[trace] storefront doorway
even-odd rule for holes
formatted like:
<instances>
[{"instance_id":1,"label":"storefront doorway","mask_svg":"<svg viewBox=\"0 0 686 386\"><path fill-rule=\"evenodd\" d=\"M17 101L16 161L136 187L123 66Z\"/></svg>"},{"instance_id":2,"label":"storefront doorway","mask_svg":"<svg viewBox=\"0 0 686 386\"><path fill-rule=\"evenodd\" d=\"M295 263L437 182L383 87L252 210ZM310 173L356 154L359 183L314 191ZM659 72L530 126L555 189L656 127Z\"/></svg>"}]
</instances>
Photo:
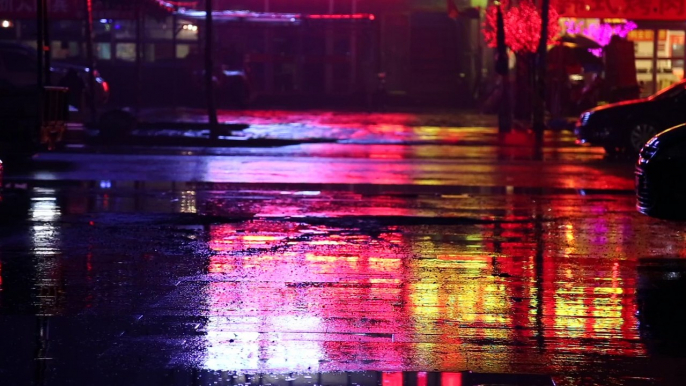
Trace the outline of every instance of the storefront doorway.
<instances>
[{"instance_id":1,"label":"storefront doorway","mask_svg":"<svg viewBox=\"0 0 686 386\"><path fill-rule=\"evenodd\" d=\"M670 85L680 81L684 78L684 61L685 57L684 42L686 33L683 25L677 26L662 25L658 26L647 24L639 24L639 28L630 32L628 36L629 40L634 42L634 46L636 61L637 79L642 88L641 96L646 97Z\"/></svg>"}]
</instances>

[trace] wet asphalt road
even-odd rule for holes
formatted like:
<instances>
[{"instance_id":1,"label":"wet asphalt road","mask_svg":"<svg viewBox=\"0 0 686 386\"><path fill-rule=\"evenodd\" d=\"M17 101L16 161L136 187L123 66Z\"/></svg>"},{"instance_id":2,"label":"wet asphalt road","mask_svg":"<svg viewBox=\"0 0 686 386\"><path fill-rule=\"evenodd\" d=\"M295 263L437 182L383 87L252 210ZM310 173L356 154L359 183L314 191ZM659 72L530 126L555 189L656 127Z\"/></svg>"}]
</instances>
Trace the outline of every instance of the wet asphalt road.
<instances>
[{"instance_id":1,"label":"wet asphalt road","mask_svg":"<svg viewBox=\"0 0 686 386\"><path fill-rule=\"evenodd\" d=\"M683 377L684 276L686 272L683 223L651 219L634 211L632 161L607 159L599 149L576 147L569 133L548 133L543 161L534 160L525 133L499 138L492 129L421 127L397 123L387 136L365 128L339 134L340 142L269 148L199 148L73 147L63 152L39 154L31 165L6 172L0 214L0 384L14 385L185 385L236 384L400 385L396 372L404 372L407 385L458 385L453 371L548 374L560 385L681 385ZM272 136L286 135L285 127L266 127ZM434 132L420 141L411 133Z\"/></svg>"}]
</instances>

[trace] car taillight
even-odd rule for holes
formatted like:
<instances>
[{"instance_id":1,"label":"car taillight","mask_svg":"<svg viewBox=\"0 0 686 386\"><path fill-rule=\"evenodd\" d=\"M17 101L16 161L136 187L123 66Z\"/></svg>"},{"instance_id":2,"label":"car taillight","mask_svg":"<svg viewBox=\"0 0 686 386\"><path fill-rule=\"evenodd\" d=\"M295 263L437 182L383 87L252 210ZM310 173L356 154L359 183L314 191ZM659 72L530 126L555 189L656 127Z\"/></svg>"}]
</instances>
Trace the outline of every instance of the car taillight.
<instances>
[{"instance_id":1,"label":"car taillight","mask_svg":"<svg viewBox=\"0 0 686 386\"><path fill-rule=\"evenodd\" d=\"M105 81L102 82L103 91L106 93L110 92L109 91L109 86L107 82Z\"/></svg>"}]
</instances>

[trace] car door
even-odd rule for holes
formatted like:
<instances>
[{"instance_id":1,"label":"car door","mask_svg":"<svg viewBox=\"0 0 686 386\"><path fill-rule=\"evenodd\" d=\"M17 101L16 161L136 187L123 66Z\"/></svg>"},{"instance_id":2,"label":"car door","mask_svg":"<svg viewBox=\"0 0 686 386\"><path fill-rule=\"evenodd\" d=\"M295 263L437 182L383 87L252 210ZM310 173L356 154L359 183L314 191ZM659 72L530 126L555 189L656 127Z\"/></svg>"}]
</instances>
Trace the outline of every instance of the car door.
<instances>
[{"instance_id":1,"label":"car door","mask_svg":"<svg viewBox=\"0 0 686 386\"><path fill-rule=\"evenodd\" d=\"M16 87L24 87L38 84L37 83L37 65L35 57L22 50L8 49L0 50L0 62L2 62L3 74L3 78Z\"/></svg>"}]
</instances>

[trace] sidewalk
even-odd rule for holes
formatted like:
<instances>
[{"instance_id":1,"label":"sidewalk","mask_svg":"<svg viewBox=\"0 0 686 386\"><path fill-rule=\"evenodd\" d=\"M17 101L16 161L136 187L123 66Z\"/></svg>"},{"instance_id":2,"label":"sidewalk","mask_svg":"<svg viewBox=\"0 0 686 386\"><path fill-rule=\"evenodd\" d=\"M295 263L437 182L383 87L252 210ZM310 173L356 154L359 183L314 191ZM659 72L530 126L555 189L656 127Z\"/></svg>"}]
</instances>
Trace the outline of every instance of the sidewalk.
<instances>
[{"instance_id":1,"label":"sidewalk","mask_svg":"<svg viewBox=\"0 0 686 386\"><path fill-rule=\"evenodd\" d=\"M522 124L515 124L511 134L504 136L497 133L497 117L469 111L449 111L445 110L406 112L319 111L253 110L220 110L218 117L220 124L219 139L211 140L207 116L203 109L146 109L141 112L138 122L128 138L124 135L112 135L107 139L99 138L97 130L90 130L79 124L70 125L68 142L73 144L86 143L97 145L191 146L224 147L261 147L282 146L305 143L386 144L420 145L425 144L450 145L479 145L496 144L510 146L530 146L531 131ZM548 131L546 137L559 132Z\"/></svg>"}]
</instances>

